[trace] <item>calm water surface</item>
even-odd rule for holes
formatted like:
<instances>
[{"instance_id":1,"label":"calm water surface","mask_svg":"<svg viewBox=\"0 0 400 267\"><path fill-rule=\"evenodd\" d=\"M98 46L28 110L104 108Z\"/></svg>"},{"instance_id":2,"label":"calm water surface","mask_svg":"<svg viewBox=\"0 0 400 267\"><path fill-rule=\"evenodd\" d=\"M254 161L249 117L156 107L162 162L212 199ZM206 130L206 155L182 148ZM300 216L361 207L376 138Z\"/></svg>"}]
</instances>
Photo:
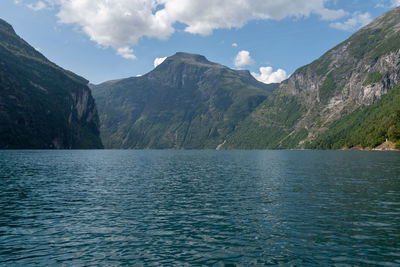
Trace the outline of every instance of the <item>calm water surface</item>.
<instances>
[{"instance_id":1,"label":"calm water surface","mask_svg":"<svg viewBox=\"0 0 400 267\"><path fill-rule=\"evenodd\" d=\"M300 266L363 265L400 266L400 153L335 151L120 151L0 151L0 266L54 265L79 266L102 265L132 265L136 266L169 265L290 265Z\"/></svg>"}]
</instances>

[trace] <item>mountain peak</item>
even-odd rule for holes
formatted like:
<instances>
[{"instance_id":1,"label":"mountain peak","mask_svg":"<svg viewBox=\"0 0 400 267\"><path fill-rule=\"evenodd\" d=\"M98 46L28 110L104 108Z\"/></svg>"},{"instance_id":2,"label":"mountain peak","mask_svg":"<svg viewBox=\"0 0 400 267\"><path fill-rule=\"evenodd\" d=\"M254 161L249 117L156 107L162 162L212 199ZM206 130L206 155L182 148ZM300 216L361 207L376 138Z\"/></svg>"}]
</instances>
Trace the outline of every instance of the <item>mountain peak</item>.
<instances>
[{"instance_id":1,"label":"mountain peak","mask_svg":"<svg viewBox=\"0 0 400 267\"><path fill-rule=\"evenodd\" d=\"M205 56L199 54L195 54L183 52L177 52L172 56L169 57L172 58L183 59L187 59L200 60L200 61L204 60L208 61Z\"/></svg>"},{"instance_id":2,"label":"mountain peak","mask_svg":"<svg viewBox=\"0 0 400 267\"><path fill-rule=\"evenodd\" d=\"M179 52L169 57L152 71L138 78L134 77L115 82L108 82L98 85L93 92L100 112L103 132L103 141L107 148L184 148L192 149L209 148L214 149L224 142L226 137L252 112L266 99L277 86L269 86L259 82L252 77L248 71L238 71L219 64L208 61L204 56Z\"/></svg>"},{"instance_id":3,"label":"mountain peak","mask_svg":"<svg viewBox=\"0 0 400 267\"><path fill-rule=\"evenodd\" d=\"M385 28L386 29L392 29L397 33L400 29L400 24L399 20L400 14L400 6L386 13L379 17L363 28L365 30L369 30L367 29L373 30Z\"/></svg>"},{"instance_id":4,"label":"mountain peak","mask_svg":"<svg viewBox=\"0 0 400 267\"><path fill-rule=\"evenodd\" d=\"M201 64L214 65L218 65L215 63L213 63L208 60L205 56L197 54L194 54L182 52L178 52L173 55L169 57L165 60L166 63L169 62L183 61L183 62L191 64Z\"/></svg>"},{"instance_id":5,"label":"mountain peak","mask_svg":"<svg viewBox=\"0 0 400 267\"><path fill-rule=\"evenodd\" d=\"M1 31L5 31L12 34L16 34L12 26L8 23L2 19L0 17L0 29Z\"/></svg>"},{"instance_id":6,"label":"mountain peak","mask_svg":"<svg viewBox=\"0 0 400 267\"><path fill-rule=\"evenodd\" d=\"M17 148L42 148L46 149L53 148L101 148L102 146L99 134L99 126L97 110L86 80L69 71L65 70L51 62L15 33L13 27L5 21L0 19L0 122L0 148L4 149Z\"/></svg>"}]
</instances>

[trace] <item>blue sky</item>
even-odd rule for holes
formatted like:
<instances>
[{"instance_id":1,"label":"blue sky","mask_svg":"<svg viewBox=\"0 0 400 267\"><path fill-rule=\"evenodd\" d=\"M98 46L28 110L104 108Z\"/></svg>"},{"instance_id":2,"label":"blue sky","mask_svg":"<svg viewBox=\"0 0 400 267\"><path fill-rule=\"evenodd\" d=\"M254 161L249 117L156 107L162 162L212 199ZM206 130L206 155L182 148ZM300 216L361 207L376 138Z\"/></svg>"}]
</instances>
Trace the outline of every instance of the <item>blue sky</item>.
<instances>
[{"instance_id":1,"label":"blue sky","mask_svg":"<svg viewBox=\"0 0 400 267\"><path fill-rule=\"evenodd\" d=\"M93 83L145 74L154 68L154 59L169 56L179 51L205 55L210 60L234 68L249 69L260 80L267 82L276 82L293 73L297 68L309 63L337 44L343 41L365 24L400 4L400 0L252 0L246 1L230 0L39 0L0 0L0 17L13 25L16 32L53 62L84 77Z\"/></svg>"}]
</instances>

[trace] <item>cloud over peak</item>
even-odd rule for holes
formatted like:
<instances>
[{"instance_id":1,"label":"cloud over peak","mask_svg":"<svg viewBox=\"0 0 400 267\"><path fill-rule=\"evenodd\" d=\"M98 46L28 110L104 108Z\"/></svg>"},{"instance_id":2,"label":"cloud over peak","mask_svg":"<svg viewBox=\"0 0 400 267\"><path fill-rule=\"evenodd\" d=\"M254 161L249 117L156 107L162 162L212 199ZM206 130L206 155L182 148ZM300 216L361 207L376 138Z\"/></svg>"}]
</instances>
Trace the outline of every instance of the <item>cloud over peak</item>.
<instances>
[{"instance_id":1,"label":"cloud over peak","mask_svg":"<svg viewBox=\"0 0 400 267\"><path fill-rule=\"evenodd\" d=\"M234 65L237 67L239 67L251 65L254 63L254 60L251 58L250 53L249 51L243 50L239 52L238 53L234 60Z\"/></svg>"},{"instance_id":2,"label":"cloud over peak","mask_svg":"<svg viewBox=\"0 0 400 267\"><path fill-rule=\"evenodd\" d=\"M261 73L256 73L252 72L253 77L257 79L259 81L268 84L275 83L279 83L287 79L288 77L286 71L282 69L278 69L278 70L274 72L272 67L262 67L259 69Z\"/></svg>"},{"instance_id":3,"label":"cloud over peak","mask_svg":"<svg viewBox=\"0 0 400 267\"><path fill-rule=\"evenodd\" d=\"M154 68L155 68L159 65L164 62L167 57L164 57L160 58L155 58L154 63Z\"/></svg>"},{"instance_id":4,"label":"cloud over peak","mask_svg":"<svg viewBox=\"0 0 400 267\"><path fill-rule=\"evenodd\" d=\"M347 31L351 31L356 30L366 25L372 21L372 17L371 16L368 12L366 13L362 13L356 12L350 18L343 22L341 22L331 23L330 26L337 29Z\"/></svg>"}]
</instances>

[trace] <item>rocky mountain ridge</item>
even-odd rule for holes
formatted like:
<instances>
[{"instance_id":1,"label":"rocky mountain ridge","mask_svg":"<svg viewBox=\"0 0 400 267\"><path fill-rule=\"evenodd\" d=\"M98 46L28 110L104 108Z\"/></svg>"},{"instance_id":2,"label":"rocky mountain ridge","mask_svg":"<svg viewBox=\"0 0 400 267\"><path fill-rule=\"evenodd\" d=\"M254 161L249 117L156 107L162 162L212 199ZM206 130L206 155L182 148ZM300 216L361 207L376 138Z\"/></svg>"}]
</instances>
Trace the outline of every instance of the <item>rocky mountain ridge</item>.
<instances>
[{"instance_id":1,"label":"rocky mountain ridge","mask_svg":"<svg viewBox=\"0 0 400 267\"><path fill-rule=\"evenodd\" d=\"M311 131L308 140L312 140L328 124L346 114L350 113L362 106L367 106L373 104L390 90L400 81L400 42L396 44L395 40L400 41L400 9L397 8L372 22L341 44L329 51L319 59L295 72L289 79L280 85L280 90L287 92L297 97L306 107L309 112L297 123L296 128L306 127ZM312 112L313 108L317 108L318 114ZM316 118L320 119L317 123L313 123Z\"/></svg>"},{"instance_id":2,"label":"rocky mountain ridge","mask_svg":"<svg viewBox=\"0 0 400 267\"><path fill-rule=\"evenodd\" d=\"M340 136L332 137L331 131L336 132L334 123L357 111L374 105L400 82L400 8L396 8L380 17L353 35L347 40L338 45L310 64L300 68L287 80L282 82L271 98L264 103L252 114L227 143L227 147L232 148L237 146L244 147L253 147L254 142L258 143L260 148L339 148L338 145L356 145L357 141L347 143L342 140L350 137ZM381 129L370 130L375 135L374 142L359 140L359 145L377 146L376 142L384 142L390 124ZM357 121L350 125L350 120L346 131L351 132L351 127L355 128L363 121L367 121L366 117L358 116ZM291 115L278 107L289 104ZM322 135L330 135L330 140L320 141ZM252 131L257 133L246 133L247 128L257 129ZM278 113L285 116L273 116ZM382 131L379 135L374 131Z\"/></svg>"}]
</instances>

